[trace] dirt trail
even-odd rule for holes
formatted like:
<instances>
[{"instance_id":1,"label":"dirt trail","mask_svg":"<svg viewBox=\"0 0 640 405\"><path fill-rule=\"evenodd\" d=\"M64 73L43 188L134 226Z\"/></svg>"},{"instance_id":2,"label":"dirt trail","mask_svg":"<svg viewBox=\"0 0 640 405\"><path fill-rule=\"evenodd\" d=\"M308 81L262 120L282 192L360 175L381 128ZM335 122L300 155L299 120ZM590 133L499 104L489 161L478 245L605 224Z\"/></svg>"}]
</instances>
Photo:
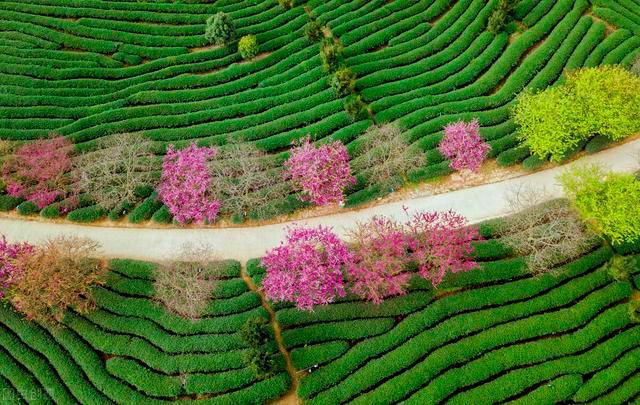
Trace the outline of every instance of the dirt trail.
<instances>
[{"instance_id":1,"label":"dirt trail","mask_svg":"<svg viewBox=\"0 0 640 405\"><path fill-rule=\"evenodd\" d=\"M284 346L280 326L276 320L275 313L269 304L263 293L257 289L257 287L251 278L246 272L244 265L241 270L241 274L243 279L252 291L256 292L260 297L262 305L267 311L269 313L270 321L275 333L275 339L279 349L285 360L287 370L291 377L291 388L287 394L272 403L274 404L283 405L298 405L303 403L297 394L298 382L297 370L294 367L289 353Z\"/></svg>"}]
</instances>

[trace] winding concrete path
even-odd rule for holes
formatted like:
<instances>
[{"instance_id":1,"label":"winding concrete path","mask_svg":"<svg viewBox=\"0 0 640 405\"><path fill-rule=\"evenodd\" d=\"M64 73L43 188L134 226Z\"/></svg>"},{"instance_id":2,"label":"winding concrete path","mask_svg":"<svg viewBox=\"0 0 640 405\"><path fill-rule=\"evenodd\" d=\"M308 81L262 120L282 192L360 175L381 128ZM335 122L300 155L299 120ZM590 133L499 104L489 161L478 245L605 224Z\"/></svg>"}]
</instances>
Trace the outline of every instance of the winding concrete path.
<instances>
[{"instance_id":1,"label":"winding concrete path","mask_svg":"<svg viewBox=\"0 0 640 405\"><path fill-rule=\"evenodd\" d=\"M260 256L280 242L291 222L252 227L196 229L163 228L159 229L91 226L23 220L8 218L0 218L0 234L5 234L10 241L27 241L37 244L49 238L63 234L90 238L100 243L105 257L122 257L154 261L176 257L184 244L191 243L209 245L218 257L243 261ZM588 155L566 165L502 181L440 194L387 203L355 211L347 211L326 216L295 221L300 224L332 226L337 233L343 235L358 222L364 221L375 215L384 215L401 220L405 218L404 206L410 213L422 210L439 211L452 209L464 215L473 223L505 215L509 210L507 197L515 190L528 184L544 188L550 199L562 196L562 191L555 178L568 167L578 164L591 163L603 163L615 171L634 172L640 169L640 139L592 155Z\"/></svg>"}]
</instances>

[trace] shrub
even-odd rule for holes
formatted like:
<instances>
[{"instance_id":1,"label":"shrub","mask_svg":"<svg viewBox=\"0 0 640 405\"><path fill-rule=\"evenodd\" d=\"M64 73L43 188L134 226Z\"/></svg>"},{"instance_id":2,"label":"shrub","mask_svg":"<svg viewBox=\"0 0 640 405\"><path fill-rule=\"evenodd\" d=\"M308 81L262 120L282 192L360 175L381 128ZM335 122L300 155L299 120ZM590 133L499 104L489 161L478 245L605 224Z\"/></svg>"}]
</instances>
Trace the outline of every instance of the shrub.
<instances>
[{"instance_id":1,"label":"shrub","mask_svg":"<svg viewBox=\"0 0 640 405\"><path fill-rule=\"evenodd\" d=\"M247 319L240 331L240 335L242 339L247 345L247 346L256 348L264 345L270 340L269 328L270 328L268 320L263 317L259 317L255 316Z\"/></svg>"},{"instance_id":2,"label":"shrub","mask_svg":"<svg viewBox=\"0 0 640 405\"><path fill-rule=\"evenodd\" d=\"M356 77L352 70L348 68L343 67L335 71L330 80L331 85L334 89L337 95L341 97L351 93L355 89L355 85Z\"/></svg>"},{"instance_id":3,"label":"shrub","mask_svg":"<svg viewBox=\"0 0 640 405\"><path fill-rule=\"evenodd\" d=\"M211 256L209 247L185 245L182 249L181 257L175 261L161 265L155 270L154 283L155 297L164 304L169 311L184 317L192 319L197 319L203 314L212 298L217 285L217 281L220 277L221 269L220 265L214 262L215 258Z\"/></svg>"},{"instance_id":4,"label":"shrub","mask_svg":"<svg viewBox=\"0 0 640 405\"><path fill-rule=\"evenodd\" d=\"M72 163L70 155L73 145L65 137L53 136L47 139L41 139L24 145L17 149L14 155L7 158L3 165L3 179L6 183L6 190L9 196L23 198L34 203L40 209L52 203L59 198L63 198L72 193L73 178L66 174L72 170Z\"/></svg>"},{"instance_id":5,"label":"shrub","mask_svg":"<svg viewBox=\"0 0 640 405\"><path fill-rule=\"evenodd\" d=\"M405 293L405 289L411 277L411 273L407 271L408 257L408 252L410 241L401 224L391 219L383 217L373 217L369 222L359 224L350 236L353 258L346 267L349 279L352 284L351 290L354 294L378 304L382 302L384 298Z\"/></svg>"},{"instance_id":6,"label":"shrub","mask_svg":"<svg viewBox=\"0 0 640 405\"><path fill-rule=\"evenodd\" d=\"M567 261L573 260L581 256L595 244L595 235L587 229L566 200L555 200L549 201L544 190L532 188L522 188L509 197L510 213L498 233L504 237L502 241L520 255L526 255L526 260L529 271L535 274L540 274L553 271L554 267Z\"/></svg>"},{"instance_id":7,"label":"shrub","mask_svg":"<svg viewBox=\"0 0 640 405\"><path fill-rule=\"evenodd\" d=\"M258 45L257 38L253 35L244 35L238 43L238 51L243 59L251 59L257 56L259 50Z\"/></svg>"},{"instance_id":8,"label":"shrub","mask_svg":"<svg viewBox=\"0 0 640 405\"><path fill-rule=\"evenodd\" d=\"M323 34L322 27L316 20L310 20L305 26L304 31L307 38L312 41L316 42L323 38Z\"/></svg>"},{"instance_id":9,"label":"shrub","mask_svg":"<svg viewBox=\"0 0 640 405\"><path fill-rule=\"evenodd\" d=\"M244 218L251 211L261 214L266 210L268 203L286 197L290 190L288 184L281 182L280 168L272 170L272 164L267 155L258 149L251 143L232 143L218 149L215 159L211 160L208 164L209 171L211 178L209 189L211 195L222 204L220 208L226 213L239 215Z\"/></svg>"},{"instance_id":10,"label":"shrub","mask_svg":"<svg viewBox=\"0 0 640 405\"><path fill-rule=\"evenodd\" d=\"M105 210L111 210L124 202L134 203L138 200L136 190L153 182L153 172L155 168L152 162L152 143L141 134L119 134L109 138L100 144L100 149L86 153L74 159L74 165L78 174L80 188L97 204Z\"/></svg>"},{"instance_id":11,"label":"shrub","mask_svg":"<svg viewBox=\"0 0 640 405\"><path fill-rule=\"evenodd\" d=\"M486 158L491 148L479 135L479 124L476 119L468 123L461 121L447 125L444 129L444 137L437 148L446 158L451 160L450 167L455 170L460 170L467 169L477 173L482 163Z\"/></svg>"},{"instance_id":12,"label":"shrub","mask_svg":"<svg viewBox=\"0 0 640 405\"><path fill-rule=\"evenodd\" d=\"M332 36L323 40L320 46L320 55L323 66L325 71L331 72L336 70L338 66L342 59L343 49L342 45L336 40Z\"/></svg>"},{"instance_id":13,"label":"shrub","mask_svg":"<svg viewBox=\"0 0 640 405\"><path fill-rule=\"evenodd\" d=\"M289 0L277 0L279 5L282 7L286 9L290 9L292 6L291 1Z\"/></svg>"},{"instance_id":14,"label":"shrub","mask_svg":"<svg viewBox=\"0 0 640 405\"><path fill-rule=\"evenodd\" d=\"M559 178L566 194L584 221L591 225L596 232L616 245L626 243L631 243L640 240L640 199L640 182L633 174L622 174L607 172L596 164L586 166L578 166L563 173Z\"/></svg>"},{"instance_id":15,"label":"shrub","mask_svg":"<svg viewBox=\"0 0 640 405\"><path fill-rule=\"evenodd\" d=\"M211 43L218 45L225 45L235 39L236 35L236 31L234 23L231 17L227 14L223 12L219 12L214 15L209 17L206 22L205 38Z\"/></svg>"},{"instance_id":16,"label":"shrub","mask_svg":"<svg viewBox=\"0 0 640 405\"><path fill-rule=\"evenodd\" d=\"M35 247L27 243L8 243L3 234L0 238L0 300L4 297L6 291L15 281L18 276L22 273L26 258L26 256L32 253Z\"/></svg>"},{"instance_id":17,"label":"shrub","mask_svg":"<svg viewBox=\"0 0 640 405\"><path fill-rule=\"evenodd\" d=\"M347 97L344 102L344 108L347 113L354 121L360 118L367 106L363 101L361 95L352 94Z\"/></svg>"},{"instance_id":18,"label":"shrub","mask_svg":"<svg viewBox=\"0 0 640 405\"><path fill-rule=\"evenodd\" d=\"M509 16L512 11L516 1L512 0L499 0L496 7L493 11L489 18L487 30L492 33L496 34L500 32L504 29L507 24L509 20Z\"/></svg>"},{"instance_id":19,"label":"shrub","mask_svg":"<svg viewBox=\"0 0 640 405\"><path fill-rule=\"evenodd\" d=\"M418 212L405 225L407 232L411 239L410 245L412 261L418 265L418 275L430 281L435 288L443 279L447 272L457 273L478 268L477 263L470 258L474 251L472 242L480 239L479 231L476 226L467 226L465 217L452 211L445 212Z\"/></svg>"},{"instance_id":20,"label":"shrub","mask_svg":"<svg viewBox=\"0 0 640 405\"><path fill-rule=\"evenodd\" d=\"M351 174L348 152L342 143L338 141L316 147L312 145L308 137L298 143L291 151L290 157L284 164L286 169L285 178L290 178L296 188L301 190L305 193L300 197L304 201L310 201L317 205L326 205L334 203L344 203L344 188L355 183L355 179Z\"/></svg>"},{"instance_id":21,"label":"shrub","mask_svg":"<svg viewBox=\"0 0 640 405\"><path fill-rule=\"evenodd\" d=\"M174 149L173 145L169 145L167 152L164 158L161 179L158 189L159 196L179 224L191 221L196 222L206 221L212 223L215 219L220 207L220 202L214 199L209 191L211 181L207 165L207 160L215 156L216 150L212 148L198 147L192 143L189 147L179 150Z\"/></svg>"},{"instance_id":22,"label":"shrub","mask_svg":"<svg viewBox=\"0 0 640 405\"><path fill-rule=\"evenodd\" d=\"M280 246L268 251L261 261L266 270L266 275L262 283L262 287L267 297L273 301L285 301L294 302L299 309L306 310L312 310L314 305L323 305L333 302L336 295L341 296L345 295L343 276L341 267L350 260L350 254L346 245L328 228L320 226L316 228L309 228L297 227L289 229L285 240Z\"/></svg>"},{"instance_id":23,"label":"shrub","mask_svg":"<svg viewBox=\"0 0 640 405\"><path fill-rule=\"evenodd\" d=\"M32 201L25 201L21 203L16 207L18 214L28 216L26 215L30 215L38 213L40 209L38 207L36 203Z\"/></svg>"},{"instance_id":24,"label":"shrub","mask_svg":"<svg viewBox=\"0 0 640 405\"><path fill-rule=\"evenodd\" d=\"M378 185L382 187L394 188L401 185L402 180L408 171L426 165L426 158L425 153L418 149L410 149L408 144L405 140L401 128L396 124L388 124L380 126L373 126L359 139L360 143L357 152L358 156L352 162L354 172L367 172L367 181L369 185Z\"/></svg>"},{"instance_id":25,"label":"shrub","mask_svg":"<svg viewBox=\"0 0 640 405\"><path fill-rule=\"evenodd\" d=\"M255 349L251 349L243 354L243 360L247 367L252 370L255 376L260 380L266 379L267 378L275 373L275 363L271 357L270 353L264 350Z\"/></svg>"},{"instance_id":26,"label":"shrub","mask_svg":"<svg viewBox=\"0 0 640 405\"><path fill-rule=\"evenodd\" d=\"M39 322L50 323L62 320L65 310L70 307L81 313L86 313L96 305L92 290L93 286L103 284L106 278L107 270L101 261L93 258L97 254L98 244L88 239L65 237L59 237L45 242L43 246L35 249L25 257L22 270L8 291L7 297L16 310L24 314L28 318Z\"/></svg>"},{"instance_id":27,"label":"shrub","mask_svg":"<svg viewBox=\"0 0 640 405\"><path fill-rule=\"evenodd\" d=\"M618 66L602 66L595 68L586 68L567 73L565 85L548 88L538 93L525 91L519 95L513 113L514 120L520 127L518 135L535 155L543 159L549 158L553 161L561 161L566 155L592 136L601 135L611 140L618 140L640 131L640 117L637 113L640 102L640 78Z\"/></svg>"}]
</instances>

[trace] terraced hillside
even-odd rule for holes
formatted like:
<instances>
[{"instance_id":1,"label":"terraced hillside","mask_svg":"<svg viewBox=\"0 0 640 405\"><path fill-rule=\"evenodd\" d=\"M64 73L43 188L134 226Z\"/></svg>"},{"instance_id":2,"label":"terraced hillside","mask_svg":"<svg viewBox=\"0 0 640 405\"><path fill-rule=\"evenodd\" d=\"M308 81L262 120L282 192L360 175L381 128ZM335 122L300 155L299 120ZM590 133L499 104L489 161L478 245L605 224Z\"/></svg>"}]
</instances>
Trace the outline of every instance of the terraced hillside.
<instances>
[{"instance_id":1,"label":"terraced hillside","mask_svg":"<svg viewBox=\"0 0 640 405\"><path fill-rule=\"evenodd\" d=\"M413 147L427 151L428 165L407 173L407 181L419 181L450 173L449 165L436 149L444 125L456 120L479 118L483 134L499 164L510 165L527 159L530 151L518 145L509 111L516 94L526 87L540 89L562 80L563 69L614 63L630 64L640 51L639 18L640 3L635 0L618 2L577 0L520 0L514 13L517 22L497 36L486 31L487 21L497 0L306 1L286 10L272 0L222 0L204 3L169 3L92 0L1 1L0 62L0 139L31 140L55 131L71 139L80 151L94 148L95 140L112 134L141 131L155 142L157 155L162 155L170 142L182 146L194 140L203 145L224 145L230 141L251 142L270 154L273 168L281 165L291 141L310 133L315 140L341 139L356 159L358 138L371 124L396 121L406 130ZM356 90L369 106L369 116L354 121L344 110L343 101L336 96L321 65L318 45L305 37L303 28L312 16L325 27L325 35L335 36L344 46L345 64L357 74ZM210 47L204 37L205 19L218 11L225 11L234 19L239 35L255 34L261 47L259 56L243 62L234 47ZM356 173L359 182L348 191L347 205L356 205L389 191L366 185L364 173ZM288 213L304 205L294 197L272 202L276 213ZM147 201L136 218L149 219L163 207Z\"/></svg>"},{"instance_id":2,"label":"terraced hillside","mask_svg":"<svg viewBox=\"0 0 640 405\"><path fill-rule=\"evenodd\" d=\"M240 276L240 263L230 262L226 270L226 278L216 290L217 299L211 302L204 316L196 322L173 315L152 300L153 286L150 280L153 264L114 259L110 264L111 272L109 284L97 290L98 309L85 317L72 312L66 315L63 327L42 327L24 320L6 305L0 306L0 384L3 401L14 403L128 403L154 403L169 399L188 401L194 399L215 403L261 403L281 396L289 389L290 377L284 370L267 380L257 381L252 371L245 367L242 357L247 348L237 333L247 319L256 316L268 317L257 293L250 291ZM282 371L284 363L273 341L272 348Z\"/></svg>"},{"instance_id":3,"label":"terraced hillside","mask_svg":"<svg viewBox=\"0 0 640 405\"><path fill-rule=\"evenodd\" d=\"M98 309L86 315L68 311L61 327L43 327L25 320L8 306L0 305L0 393L14 403L148 403L197 400L207 403L262 403L282 397L295 381L299 398L317 404L358 403L481 403L511 401L524 403L587 402L610 404L637 402L640 398L640 325L631 322L629 301L639 299L640 257L627 254L626 277L616 281L607 267L615 251L600 244L581 257L556 269L555 274L533 277L525 268L523 257L516 257L493 233L496 223L485 223L481 229L487 240L477 243L475 255L481 269L451 276L435 290L423 279L416 279L406 295L386 300L380 307L349 297L307 313L284 305L264 304L257 293L250 290L237 262L226 262L224 277L204 316L195 322L170 314L156 301L152 284L154 264L127 260L111 260L109 284L96 289ZM257 380L241 358L247 349L238 333L246 319L256 316L275 319L282 340L268 342L279 372L265 380ZM263 273L256 260L247 264L247 273L259 285ZM295 372L294 381L286 370L280 344L289 352Z\"/></svg>"},{"instance_id":4,"label":"terraced hillside","mask_svg":"<svg viewBox=\"0 0 640 405\"><path fill-rule=\"evenodd\" d=\"M313 404L362 403L452 403L467 404L490 403L594 403L609 404L634 403L640 399L640 325L630 322L628 300L638 298L640 283L640 257L632 256L629 281L614 281L606 268L613 253L610 248L601 246L580 258L557 269L556 273L533 278L528 272L521 257L514 257L496 238L477 244L476 256L481 262L481 270L450 276L435 292L427 282L415 282L407 295L387 300L380 307L350 297L308 313L282 304L277 305L276 319L282 329L283 341L301 378L298 391L300 397ZM263 271L252 261L247 268L258 282ZM492 232L488 223L483 230L486 236Z\"/></svg>"}]
</instances>

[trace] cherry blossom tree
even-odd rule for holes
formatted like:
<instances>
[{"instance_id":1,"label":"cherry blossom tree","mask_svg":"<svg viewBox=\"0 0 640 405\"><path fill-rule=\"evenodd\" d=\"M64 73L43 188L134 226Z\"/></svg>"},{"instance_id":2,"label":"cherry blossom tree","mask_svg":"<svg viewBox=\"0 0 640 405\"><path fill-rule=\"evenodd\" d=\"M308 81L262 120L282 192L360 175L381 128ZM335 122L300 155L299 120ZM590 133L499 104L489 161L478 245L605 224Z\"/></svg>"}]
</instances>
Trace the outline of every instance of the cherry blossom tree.
<instances>
[{"instance_id":1,"label":"cherry blossom tree","mask_svg":"<svg viewBox=\"0 0 640 405\"><path fill-rule=\"evenodd\" d=\"M315 305L323 305L333 302L336 296L345 296L344 279L341 267L351 260L351 254L346 244L335 235L330 228L320 226L316 228L293 227L289 229L285 241L279 246L269 251L262 259L262 264L266 269L267 274L262 283L262 288L268 298L274 301L283 301L294 302L299 309L306 310L312 310Z\"/></svg>"},{"instance_id":2,"label":"cherry blossom tree","mask_svg":"<svg viewBox=\"0 0 640 405\"><path fill-rule=\"evenodd\" d=\"M473 172L477 172L485 159L491 147L479 136L479 124L476 118L468 123L461 121L447 125L444 129L445 134L439 145L438 149L446 158L451 160L450 167L455 170L460 170L467 169Z\"/></svg>"},{"instance_id":3,"label":"cherry blossom tree","mask_svg":"<svg viewBox=\"0 0 640 405\"><path fill-rule=\"evenodd\" d=\"M4 297L5 291L8 288L14 283L18 274L22 271L24 264L23 258L34 251L34 247L27 243L8 243L4 236L0 236L0 299Z\"/></svg>"},{"instance_id":4,"label":"cherry blossom tree","mask_svg":"<svg viewBox=\"0 0 640 405\"><path fill-rule=\"evenodd\" d=\"M418 264L418 274L422 277L431 281L434 287L440 284L447 272L455 273L474 269L479 267L477 263L470 258L474 250L472 241L480 239L478 227L467 225L465 217L452 211L445 212L423 212L417 213L406 223L405 227L410 238L411 260Z\"/></svg>"},{"instance_id":5,"label":"cherry blossom tree","mask_svg":"<svg viewBox=\"0 0 640 405\"><path fill-rule=\"evenodd\" d=\"M72 187L74 179L68 173L72 170L73 164L70 155L73 145L65 138L58 135L47 139L41 139L24 145L17 149L14 155L9 157L3 165L3 179L6 184L7 193L11 196L23 198L36 204L41 209L50 204L59 198L64 198L75 193ZM67 204L66 209L72 209L75 204Z\"/></svg>"},{"instance_id":6,"label":"cherry blossom tree","mask_svg":"<svg viewBox=\"0 0 640 405\"><path fill-rule=\"evenodd\" d=\"M326 205L334 203L344 203L344 189L348 186L354 184L356 180L351 174L348 152L343 144L339 141L314 147L307 136L291 150L290 158L284 164L286 169L285 178L290 178L297 189L301 189L304 193L301 198L305 201L309 201L317 205Z\"/></svg>"},{"instance_id":7,"label":"cherry blossom tree","mask_svg":"<svg viewBox=\"0 0 640 405\"><path fill-rule=\"evenodd\" d=\"M213 158L217 152L214 148L202 147L192 144L183 150L177 150L170 144L164 158L161 179L158 191L160 198L174 217L179 223L207 221L211 223L215 220L221 204L210 195L209 188L211 179L207 166L207 160Z\"/></svg>"},{"instance_id":8,"label":"cherry blossom tree","mask_svg":"<svg viewBox=\"0 0 640 405\"><path fill-rule=\"evenodd\" d=\"M353 258L347 266L347 271L351 285L351 292L379 305L385 297L403 294L412 274L407 271L408 253L410 239L404 230L402 224L389 218L376 216L366 223L359 224L350 236Z\"/></svg>"}]
</instances>

